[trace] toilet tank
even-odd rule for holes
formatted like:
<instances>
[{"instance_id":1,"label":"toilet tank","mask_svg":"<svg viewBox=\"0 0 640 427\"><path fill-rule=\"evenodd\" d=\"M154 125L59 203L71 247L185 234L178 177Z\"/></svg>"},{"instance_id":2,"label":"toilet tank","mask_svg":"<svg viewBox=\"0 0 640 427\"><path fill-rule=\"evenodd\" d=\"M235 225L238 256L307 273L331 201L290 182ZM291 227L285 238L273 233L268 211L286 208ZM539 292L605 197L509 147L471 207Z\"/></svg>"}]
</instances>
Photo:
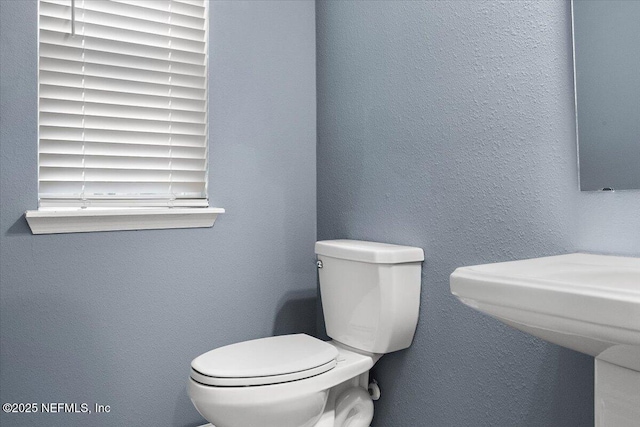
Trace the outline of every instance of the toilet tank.
<instances>
[{"instance_id":1,"label":"toilet tank","mask_svg":"<svg viewBox=\"0 0 640 427\"><path fill-rule=\"evenodd\" d=\"M328 240L316 242L315 249L319 261L318 266L321 296L327 333L333 339L354 348L373 353L387 353L410 347L415 331L419 312L421 281L421 268L424 255L422 248L353 240Z\"/></svg>"}]
</instances>

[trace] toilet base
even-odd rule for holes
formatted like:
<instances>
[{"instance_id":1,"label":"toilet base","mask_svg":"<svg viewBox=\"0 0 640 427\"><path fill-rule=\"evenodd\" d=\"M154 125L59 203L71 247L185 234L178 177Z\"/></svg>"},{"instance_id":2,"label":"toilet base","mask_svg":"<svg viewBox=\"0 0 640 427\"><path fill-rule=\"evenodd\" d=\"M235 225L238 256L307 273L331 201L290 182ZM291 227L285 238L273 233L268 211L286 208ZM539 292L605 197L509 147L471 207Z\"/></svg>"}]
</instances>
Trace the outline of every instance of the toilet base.
<instances>
[{"instance_id":1,"label":"toilet base","mask_svg":"<svg viewBox=\"0 0 640 427\"><path fill-rule=\"evenodd\" d=\"M216 427L209 423L204 425L198 426L201 427Z\"/></svg>"},{"instance_id":2,"label":"toilet base","mask_svg":"<svg viewBox=\"0 0 640 427\"><path fill-rule=\"evenodd\" d=\"M341 417L336 411L336 399L345 391L355 387L361 388L367 390L369 382L369 372L367 371L331 389L323 414L314 427L336 427L336 420ZM198 427L215 427L213 424L209 423ZM356 424L354 425L362 426L362 424Z\"/></svg>"},{"instance_id":3,"label":"toilet base","mask_svg":"<svg viewBox=\"0 0 640 427\"><path fill-rule=\"evenodd\" d=\"M214 426L213 425L209 423L210 424L207 424L199 426L200 427L216 427Z\"/></svg>"}]
</instances>

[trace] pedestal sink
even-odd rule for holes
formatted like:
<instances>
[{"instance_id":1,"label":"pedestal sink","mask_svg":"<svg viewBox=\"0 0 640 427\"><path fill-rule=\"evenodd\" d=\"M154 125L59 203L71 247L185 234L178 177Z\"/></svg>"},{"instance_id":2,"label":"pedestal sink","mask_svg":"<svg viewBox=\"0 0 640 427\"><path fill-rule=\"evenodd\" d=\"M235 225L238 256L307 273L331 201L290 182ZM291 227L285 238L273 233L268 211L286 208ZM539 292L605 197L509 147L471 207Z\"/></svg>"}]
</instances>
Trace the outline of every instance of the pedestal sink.
<instances>
[{"instance_id":1,"label":"pedestal sink","mask_svg":"<svg viewBox=\"0 0 640 427\"><path fill-rule=\"evenodd\" d=\"M460 301L509 325L548 341L595 357L595 427L640 427L640 258L634 258L577 253L573 254L457 268L452 274L450 280L451 291Z\"/></svg>"}]
</instances>

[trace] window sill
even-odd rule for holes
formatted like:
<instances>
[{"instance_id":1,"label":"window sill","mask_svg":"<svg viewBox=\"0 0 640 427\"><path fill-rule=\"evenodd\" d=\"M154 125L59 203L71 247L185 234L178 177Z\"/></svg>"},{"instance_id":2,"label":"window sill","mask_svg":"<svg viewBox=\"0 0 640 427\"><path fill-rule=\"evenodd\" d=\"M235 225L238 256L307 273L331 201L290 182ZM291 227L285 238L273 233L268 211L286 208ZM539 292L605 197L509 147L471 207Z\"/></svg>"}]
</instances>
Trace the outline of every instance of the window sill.
<instances>
[{"instance_id":1,"label":"window sill","mask_svg":"<svg viewBox=\"0 0 640 427\"><path fill-rule=\"evenodd\" d=\"M218 215L226 211L221 208L120 208L54 209L47 209L26 211L25 216L33 234L75 233L82 232L128 230L212 227Z\"/></svg>"}]
</instances>

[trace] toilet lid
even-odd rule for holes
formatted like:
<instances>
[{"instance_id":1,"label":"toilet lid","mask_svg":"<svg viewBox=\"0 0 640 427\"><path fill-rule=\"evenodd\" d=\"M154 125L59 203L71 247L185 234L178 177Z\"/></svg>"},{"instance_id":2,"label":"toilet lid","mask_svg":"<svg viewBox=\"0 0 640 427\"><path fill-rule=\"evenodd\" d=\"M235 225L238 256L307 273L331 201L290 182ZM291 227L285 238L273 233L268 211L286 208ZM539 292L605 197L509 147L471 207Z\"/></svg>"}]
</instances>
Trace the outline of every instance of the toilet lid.
<instances>
[{"instance_id":1,"label":"toilet lid","mask_svg":"<svg viewBox=\"0 0 640 427\"><path fill-rule=\"evenodd\" d=\"M224 386L239 386L273 384L307 378L327 371L335 367L338 351L334 346L305 334L296 334L264 338L234 344L218 348L203 354L192 361L192 378L199 382L206 384Z\"/></svg>"}]
</instances>

